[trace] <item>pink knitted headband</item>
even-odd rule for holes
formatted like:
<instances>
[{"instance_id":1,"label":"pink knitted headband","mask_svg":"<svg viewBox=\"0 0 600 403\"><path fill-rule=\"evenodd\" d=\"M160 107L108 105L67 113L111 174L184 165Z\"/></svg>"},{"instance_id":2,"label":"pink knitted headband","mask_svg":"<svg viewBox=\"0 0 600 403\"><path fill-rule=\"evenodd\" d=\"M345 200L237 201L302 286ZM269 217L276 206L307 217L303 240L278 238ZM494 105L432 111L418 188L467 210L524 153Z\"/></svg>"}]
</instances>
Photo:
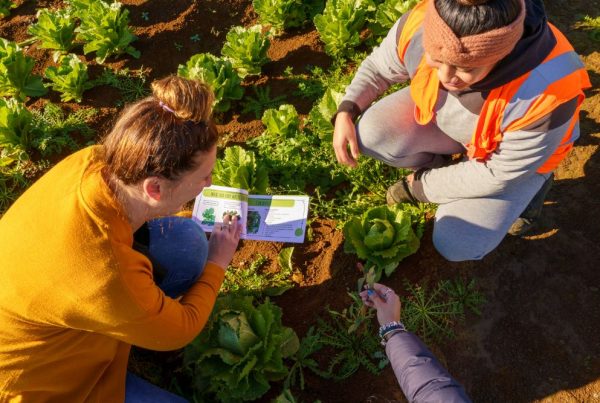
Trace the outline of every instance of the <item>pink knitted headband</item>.
<instances>
[{"instance_id":1,"label":"pink knitted headband","mask_svg":"<svg viewBox=\"0 0 600 403\"><path fill-rule=\"evenodd\" d=\"M463 67L480 67L494 64L510 53L523 34L526 9L524 0L520 0L521 4L521 11L517 18L509 25L482 33L458 38L438 13L433 0L429 0L423 23L423 43L425 51L434 59L451 65Z\"/></svg>"}]
</instances>

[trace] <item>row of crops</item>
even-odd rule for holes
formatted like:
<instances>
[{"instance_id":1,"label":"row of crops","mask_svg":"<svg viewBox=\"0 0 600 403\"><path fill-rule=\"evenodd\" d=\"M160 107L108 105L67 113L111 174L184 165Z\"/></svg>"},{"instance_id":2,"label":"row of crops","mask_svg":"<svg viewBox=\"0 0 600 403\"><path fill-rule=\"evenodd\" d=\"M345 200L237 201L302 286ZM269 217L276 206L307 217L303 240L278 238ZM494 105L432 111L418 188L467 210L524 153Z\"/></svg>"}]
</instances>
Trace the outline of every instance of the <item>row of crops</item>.
<instances>
[{"instance_id":1,"label":"row of crops","mask_svg":"<svg viewBox=\"0 0 600 403\"><path fill-rule=\"evenodd\" d=\"M242 146L230 146L221 151L213 176L214 184L243 188L254 194L309 194L311 198L311 221L323 218L335 219L344 233L346 252L355 254L364 264L363 276L357 275L357 288L393 274L401 260L417 251L427 215L435 209L430 205L385 206L385 190L407 172L389 167L373 159L360 158L358 167L352 170L337 164L331 145L333 130L331 119L358 64L400 16L414 6L418 0L253 0L252 5L260 23L249 27L235 26L228 30L220 53L194 53L172 73L206 82L215 91L214 117L223 124L233 114L249 114L262 121L265 131ZM109 85L121 91L123 104L147 95L144 72L115 71L105 64L116 58L140 57L127 9L119 3L96 0L64 0L62 8L37 10L36 21L28 28L29 38L19 43L0 37L0 215L38 177L64 154L94 142L95 134L90 124L97 111L88 107L69 112L68 103L81 103L94 88ZM278 273L263 271L268 259L261 255L244 267L229 270L211 318L204 331L185 349L179 375L163 386L194 400L242 401L259 399L276 383L280 402L293 402L305 387L305 373L337 381L349 378L361 367L376 375L389 364L377 340L373 313L365 310L356 292L349 292L350 305L340 311L326 310L303 337L282 324L282 310L272 301L295 285L294 248L284 248L278 258ZM407 282L402 311L404 324L427 341L437 342L452 336L452 328L469 310L478 313L483 300L472 281L455 280L420 286ZM302 72L287 67L285 77L297 87L290 98L308 100L313 108L304 116L283 96L271 97L269 86L248 86L248 77L258 77L269 60L269 50L274 37L313 24L332 62L329 68L309 67ZM30 48L47 49L55 63L36 76L36 61L27 54ZM9 17L17 3L0 0L0 16ZM55 94L64 103L34 102ZM95 78L90 75L88 65L101 67ZM315 357L325 350L325 360Z\"/></svg>"}]
</instances>

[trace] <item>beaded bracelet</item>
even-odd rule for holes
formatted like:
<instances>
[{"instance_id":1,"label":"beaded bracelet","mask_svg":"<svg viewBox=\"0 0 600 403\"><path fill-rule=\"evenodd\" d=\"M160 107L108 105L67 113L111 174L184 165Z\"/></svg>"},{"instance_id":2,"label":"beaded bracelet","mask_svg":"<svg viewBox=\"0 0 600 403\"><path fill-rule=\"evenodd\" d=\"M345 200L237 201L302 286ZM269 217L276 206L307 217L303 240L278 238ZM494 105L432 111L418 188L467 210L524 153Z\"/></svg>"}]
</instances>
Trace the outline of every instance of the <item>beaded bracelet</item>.
<instances>
[{"instance_id":1,"label":"beaded bracelet","mask_svg":"<svg viewBox=\"0 0 600 403\"><path fill-rule=\"evenodd\" d=\"M399 330L406 331L405 327L401 322L397 321L393 321L391 322L390 322L380 326L379 330L379 334L380 338L384 338L383 337L388 331L397 329Z\"/></svg>"}]
</instances>

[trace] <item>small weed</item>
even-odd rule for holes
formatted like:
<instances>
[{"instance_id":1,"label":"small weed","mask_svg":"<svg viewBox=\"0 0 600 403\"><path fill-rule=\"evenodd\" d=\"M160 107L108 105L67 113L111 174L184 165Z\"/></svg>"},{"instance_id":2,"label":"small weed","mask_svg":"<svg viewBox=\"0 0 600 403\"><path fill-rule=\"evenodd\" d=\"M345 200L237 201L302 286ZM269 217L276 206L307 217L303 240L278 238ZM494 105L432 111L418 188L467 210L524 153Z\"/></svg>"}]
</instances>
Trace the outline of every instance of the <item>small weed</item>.
<instances>
[{"instance_id":1,"label":"small weed","mask_svg":"<svg viewBox=\"0 0 600 403\"><path fill-rule=\"evenodd\" d=\"M255 86L253 90L256 96L255 97L247 96L246 100L243 104L242 114L253 113L256 119L260 119L264 111L271 108L276 108L283 104L286 97L283 95L272 98L270 96L270 86L260 87Z\"/></svg>"},{"instance_id":2,"label":"small weed","mask_svg":"<svg viewBox=\"0 0 600 403\"><path fill-rule=\"evenodd\" d=\"M320 341L320 335L316 333L314 327L311 327L305 336L300 342L299 350L291 357L293 363L285 380L284 384L284 388L288 389L299 384L301 390L304 390L305 384L304 370L308 369L318 375L323 376L323 372L319 368L318 362L310 357L323 347Z\"/></svg>"},{"instance_id":3,"label":"small weed","mask_svg":"<svg viewBox=\"0 0 600 403\"><path fill-rule=\"evenodd\" d=\"M117 106L120 107L127 103L133 102L149 94L149 90L146 85L148 71L142 67L140 70L132 70L126 69L115 71L109 69L105 69L102 74L101 77L94 81L94 85L108 85L114 87L121 93L122 99L117 102Z\"/></svg>"},{"instance_id":4,"label":"small weed","mask_svg":"<svg viewBox=\"0 0 600 403\"><path fill-rule=\"evenodd\" d=\"M587 15L583 17L583 21L580 21L577 25L578 28L582 28L588 32L591 39L597 42L600 42L600 17L593 18Z\"/></svg>"},{"instance_id":5,"label":"small weed","mask_svg":"<svg viewBox=\"0 0 600 403\"><path fill-rule=\"evenodd\" d=\"M201 38L199 34L195 34L191 36L190 35L190 40L195 43L201 41Z\"/></svg>"},{"instance_id":6,"label":"small weed","mask_svg":"<svg viewBox=\"0 0 600 403\"><path fill-rule=\"evenodd\" d=\"M150 21L150 16L148 11L143 11L141 14L141 18L145 21L147 22Z\"/></svg>"}]
</instances>

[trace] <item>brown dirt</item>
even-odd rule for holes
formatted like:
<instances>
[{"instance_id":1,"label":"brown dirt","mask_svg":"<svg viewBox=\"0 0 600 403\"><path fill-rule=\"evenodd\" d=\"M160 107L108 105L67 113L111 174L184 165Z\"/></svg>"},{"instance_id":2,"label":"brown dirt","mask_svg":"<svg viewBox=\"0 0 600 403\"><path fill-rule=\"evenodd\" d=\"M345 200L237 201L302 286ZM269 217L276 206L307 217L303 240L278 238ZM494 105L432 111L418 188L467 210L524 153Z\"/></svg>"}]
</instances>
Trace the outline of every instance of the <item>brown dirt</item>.
<instances>
[{"instance_id":1,"label":"brown dirt","mask_svg":"<svg viewBox=\"0 0 600 403\"><path fill-rule=\"evenodd\" d=\"M600 162L597 150L600 144L600 45L590 40L586 32L574 28L576 17L583 14L596 16L600 6L598 0L572 0L568 2L548 0L546 4L551 20L569 36L589 69L593 85L581 113L582 136L570 156L557 171L555 185L549 194L540 228L534 235L523 238L507 237L497 249L479 262L448 263L437 254L431 243L429 226L420 251L405 260L386 284L402 291L402 281L432 281L459 276L476 279L488 301L481 317L467 316L465 325L456 328L457 338L452 342L432 347L454 376L464 384L469 395L477 402L529 402L533 401L600 402L600 220ZM171 1L124 1L130 11L131 20L139 39L134 45L142 54L139 60L124 58L108 63L111 68L149 69L151 80L172 73L193 54L201 52L219 53L227 31L231 25L249 25L257 21L249 2L243 0ZM339 310L349 302L346 291L356 286L355 257L344 254L342 234L329 219L312 222L313 240L295 248L293 260L302 273L299 286L276 298L284 313L284 322L302 335L327 305ZM315 29L305 28L293 31L273 41L269 56L274 60L267 65L261 78L244 82L245 86L267 83L272 87L271 96L290 94L296 88L282 74L288 64L298 73L308 64L326 66L331 62L324 54ZM334 383L309 375L306 389L301 396L303 401L344 402L384 402L404 400L390 368L377 377L361 371L346 382ZM27 26L34 20L35 7L54 6L62 2L48 0L24 3L0 24L0 36L19 41L25 39ZM107 129L118 110L114 105L119 95L110 88L97 88L85 94L83 105L69 104L71 109L92 106L102 109L95 125L100 136ZM263 131L261 123L253 117L229 113L222 117L219 129L229 143L239 143ZM270 258L273 271L278 252L286 245L262 242L243 242L234 259L234 264L251 261L259 253ZM27 52L38 60L37 70L41 71L52 61L47 53L32 46ZM311 105L302 100L297 106L301 113L307 113ZM173 355L157 354L171 367ZM141 12L149 12L150 22L143 21ZM197 33L202 41L194 42L189 38ZM56 94L50 94L50 99L58 101ZM91 56L86 59L94 66Z\"/></svg>"}]
</instances>

